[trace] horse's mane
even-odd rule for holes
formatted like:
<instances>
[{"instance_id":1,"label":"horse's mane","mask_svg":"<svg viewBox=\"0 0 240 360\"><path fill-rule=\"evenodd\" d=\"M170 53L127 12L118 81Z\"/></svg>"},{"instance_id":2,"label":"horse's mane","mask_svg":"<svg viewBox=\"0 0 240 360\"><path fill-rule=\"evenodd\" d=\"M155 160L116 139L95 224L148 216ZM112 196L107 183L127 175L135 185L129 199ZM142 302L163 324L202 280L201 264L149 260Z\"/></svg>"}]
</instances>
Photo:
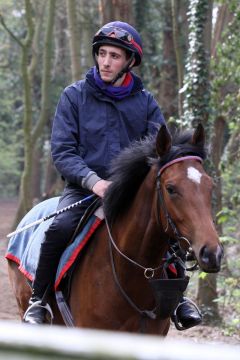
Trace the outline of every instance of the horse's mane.
<instances>
[{"instance_id":1,"label":"horse's mane","mask_svg":"<svg viewBox=\"0 0 240 360\"><path fill-rule=\"evenodd\" d=\"M113 182L112 183L105 194L103 202L105 214L110 224L129 207L135 196L141 184L144 180L150 169L153 163L157 163L159 167L161 167L175 158L187 155L195 155L205 159L206 155L206 148L202 145L192 145L190 142L192 138L193 131L186 131L182 133L175 132L172 136L172 146L169 152L160 158L157 155L155 146L156 142L156 136L149 136L142 140L133 142L131 146L123 150L112 163L109 180Z\"/></svg>"}]
</instances>

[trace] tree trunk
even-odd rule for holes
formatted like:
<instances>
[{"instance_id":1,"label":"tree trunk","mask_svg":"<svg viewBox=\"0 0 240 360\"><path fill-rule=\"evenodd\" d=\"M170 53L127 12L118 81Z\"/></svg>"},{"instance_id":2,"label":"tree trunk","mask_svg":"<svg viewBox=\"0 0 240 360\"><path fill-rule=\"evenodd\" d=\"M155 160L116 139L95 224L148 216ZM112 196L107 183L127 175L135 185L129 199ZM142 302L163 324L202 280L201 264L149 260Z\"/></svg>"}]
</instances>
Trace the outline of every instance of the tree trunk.
<instances>
[{"instance_id":1,"label":"tree trunk","mask_svg":"<svg viewBox=\"0 0 240 360\"><path fill-rule=\"evenodd\" d=\"M70 78L71 74L71 68L69 56L70 49L69 48L69 40L67 36L68 31L67 27L66 8L66 2L60 1L57 3L56 10L55 31L54 38L54 60L52 70L52 78L58 78L61 83L63 79Z\"/></svg>"},{"instance_id":2,"label":"tree trunk","mask_svg":"<svg viewBox=\"0 0 240 360\"><path fill-rule=\"evenodd\" d=\"M34 27L32 19L32 11L31 4L29 0L25 0L26 21L28 28L27 32L27 36L21 47L22 52L21 57L21 70L23 83L24 101L24 114L23 121L24 143L24 167L23 172L21 178L20 193L19 198L19 206L17 210L17 214L15 219L15 223L31 208L32 204L31 179L32 181L32 141L31 137L32 123L32 105L31 82L31 78L28 70L29 60L29 53L31 48L33 37L34 31Z\"/></svg>"},{"instance_id":3,"label":"tree trunk","mask_svg":"<svg viewBox=\"0 0 240 360\"><path fill-rule=\"evenodd\" d=\"M211 143L212 143L212 147L214 150L211 154L211 158L214 168L215 181L214 196L214 212L215 214L222 210L222 189L221 176L220 163L223 152L224 146L224 134L226 123L225 119L223 116L219 116L215 119L214 124L213 135ZM217 224L217 229L221 236L222 231L222 227L221 224Z\"/></svg>"},{"instance_id":4,"label":"tree trunk","mask_svg":"<svg viewBox=\"0 0 240 360\"><path fill-rule=\"evenodd\" d=\"M199 277L198 288L198 295L197 293L198 302L202 309L204 313L204 323L213 322L213 320L219 321L220 318L218 310L218 304L214 301L217 297L217 274L208 274L203 278ZM208 1L207 10L205 14L206 18L203 28L203 36L202 36L204 52L205 62L204 68L205 74L205 79L203 82L203 86L199 86L198 93L199 99L201 105L201 96L203 100L205 95L209 90L205 88L208 86L209 76L209 69L210 59L211 45L212 23L212 10L213 4L212 0ZM209 99L206 98L205 103L201 110L199 114L201 114L201 120L206 129L209 129L208 120L208 113ZM214 167L220 159L215 156L215 162ZM198 58L204 54L199 52Z\"/></svg>"},{"instance_id":5,"label":"tree trunk","mask_svg":"<svg viewBox=\"0 0 240 360\"><path fill-rule=\"evenodd\" d=\"M206 129L208 124L209 104L210 97L209 84L209 68L210 56L209 47L211 36L210 27L212 8L212 1L202 0L190 0L189 5L189 45L186 66L186 73L184 79L184 85L181 91L185 94L183 106L184 111L182 119L183 126L189 125L196 126L200 121Z\"/></svg>"},{"instance_id":6,"label":"tree trunk","mask_svg":"<svg viewBox=\"0 0 240 360\"><path fill-rule=\"evenodd\" d=\"M221 40L222 34L224 30L227 25L231 20L233 16L233 14L229 12L228 5L229 4L224 4L220 6L218 10L217 18L214 30L213 38L212 40L211 53L212 57L215 57L216 55L216 51L217 45Z\"/></svg>"},{"instance_id":7,"label":"tree trunk","mask_svg":"<svg viewBox=\"0 0 240 360\"><path fill-rule=\"evenodd\" d=\"M120 20L128 23L133 24L132 2L131 0L100 0L99 5L99 10L101 22L103 24L105 24L111 21L113 21Z\"/></svg>"},{"instance_id":8,"label":"tree trunk","mask_svg":"<svg viewBox=\"0 0 240 360\"><path fill-rule=\"evenodd\" d=\"M213 301L218 297L217 288L217 274L206 274L206 277L199 279L198 286L198 302L203 310L204 314L204 323L218 323L221 319L219 315L217 302ZM216 185L214 189L214 197L213 208L215 214L219 212L222 208L222 197L221 176L221 172L219 166L223 150L223 146L225 123L225 119L222 117L218 117L215 121L214 126L212 142L212 147L214 150L212 153L212 161L214 169L214 174L217 181L215 181ZM222 231L221 224L217 224L217 232L221 235Z\"/></svg>"},{"instance_id":9,"label":"tree trunk","mask_svg":"<svg viewBox=\"0 0 240 360\"><path fill-rule=\"evenodd\" d=\"M21 180L19 205L14 222L15 226L27 211L31 210L33 197L32 188L32 165L34 149L38 139L42 133L45 124L49 117L50 103L49 101L50 97L50 78L51 60L52 36L54 20L55 0L49 0L48 17L46 33L44 45L43 70L41 92L41 110L38 122L36 124L34 129L32 131L32 117L33 113L32 102L32 95L31 91L32 85L31 81L32 79L32 75L29 71L28 62L29 53L31 48L34 30L32 20L32 11L30 5L27 0L26 1L26 14L28 26L28 37L22 50L22 69L24 88L24 103L25 107L24 114L24 168Z\"/></svg>"},{"instance_id":10,"label":"tree trunk","mask_svg":"<svg viewBox=\"0 0 240 360\"><path fill-rule=\"evenodd\" d=\"M177 97L178 97L177 101L178 115L180 119L183 113L183 101L181 92L179 92L183 85L183 72L184 68L183 64L184 56L183 51L183 47L180 40L180 36L182 35L180 29L179 24L179 20L178 22L180 12L183 8L184 3L180 3L183 4L179 10L179 1L175 0L171 0L172 12L172 21L173 37L173 41L176 61L177 75L178 84L177 85L178 93ZM185 9L184 8L186 14L186 7Z\"/></svg>"},{"instance_id":11,"label":"tree trunk","mask_svg":"<svg viewBox=\"0 0 240 360\"><path fill-rule=\"evenodd\" d=\"M41 139L39 143L39 140L38 143L35 147L33 154L32 173L32 187L33 203L36 203L40 201L41 197L41 175L42 177L41 169L41 165L40 161L43 157L43 152L42 145L43 141Z\"/></svg>"},{"instance_id":12,"label":"tree trunk","mask_svg":"<svg viewBox=\"0 0 240 360\"><path fill-rule=\"evenodd\" d=\"M39 118L33 130L32 135L32 139L34 144L36 144L37 140L43 132L44 127L49 119L50 111L50 87L52 58L53 36L53 31L55 11L55 6L56 0L49 0L47 13L48 13L46 33L44 43L43 66L42 78L41 89L41 109L40 113Z\"/></svg>"},{"instance_id":13,"label":"tree trunk","mask_svg":"<svg viewBox=\"0 0 240 360\"><path fill-rule=\"evenodd\" d=\"M212 323L216 322L216 325L220 320L217 303L212 301L217 298L217 283L216 278L217 280L216 274L210 274L212 273L205 275L207 276L203 279L199 278L198 288L198 292L197 299L203 313L204 314L203 321L204 324Z\"/></svg>"},{"instance_id":14,"label":"tree trunk","mask_svg":"<svg viewBox=\"0 0 240 360\"><path fill-rule=\"evenodd\" d=\"M161 105L165 118L168 119L169 117L177 115L177 85L175 80L177 77L176 58L174 49L173 36L172 20L171 13L171 2L165 0L164 9L164 18L163 43L163 64L161 68L161 80L160 84L158 97L158 101Z\"/></svg>"},{"instance_id":15,"label":"tree trunk","mask_svg":"<svg viewBox=\"0 0 240 360\"><path fill-rule=\"evenodd\" d=\"M70 43L71 61L72 81L76 81L80 79L81 75L81 69L80 62L81 58L80 53L80 32L78 26L76 12L76 1L74 0L66 0L67 10L68 27L69 31Z\"/></svg>"}]
</instances>

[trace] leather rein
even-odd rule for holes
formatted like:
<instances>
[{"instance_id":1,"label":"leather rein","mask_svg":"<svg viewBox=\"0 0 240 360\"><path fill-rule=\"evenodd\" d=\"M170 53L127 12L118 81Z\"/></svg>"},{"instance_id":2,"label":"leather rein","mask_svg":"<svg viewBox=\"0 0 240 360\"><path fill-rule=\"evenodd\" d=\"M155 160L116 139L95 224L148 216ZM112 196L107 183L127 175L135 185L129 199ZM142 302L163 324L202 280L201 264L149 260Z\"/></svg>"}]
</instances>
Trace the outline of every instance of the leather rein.
<instances>
[{"instance_id":1,"label":"leather rein","mask_svg":"<svg viewBox=\"0 0 240 360\"><path fill-rule=\"evenodd\" d=\"M181 235L178 230L167 210L164 199L162 191L161 180L161 176L165 169L178 162L192 159L198 161L202 163L203 161L201 157L195 156L184 156L173 160L169 162L160 168L157 175L156 179L157 199L157 211L158 223L160 218L161 208L162 208L167 224L166 228L164 230L165 233L167 233L169 227L170 227L174 236L174 243L168 244L171 251L171 256L168 260L162 259L164 262L159 266L154 268L150 267L144 267L143 265L132 259L122 252L118 247L112 236L110 227L106 217L105 218L106 227L108 232L109 239L109 243L110 257L113 274L115 282L120 291L123 296L132 307L144 318L156 319L157 315L156 312L157 306L151 310L141 310L130 298L124 290L121 285L117 276L113 255L113 247L123 258L137 267L143 270L144 276L147 279L152 279L154 276L156 271L160 269L164 269L172 263L177 262L186 270L191 271L195 270L197 264L190 268L186 268L185 264L182 258L185 258L187 253L192 253L192 249L189 240ZM182 249L180 242L185 241L187 245L187 250Z\"/></svg>"}]
</instances>

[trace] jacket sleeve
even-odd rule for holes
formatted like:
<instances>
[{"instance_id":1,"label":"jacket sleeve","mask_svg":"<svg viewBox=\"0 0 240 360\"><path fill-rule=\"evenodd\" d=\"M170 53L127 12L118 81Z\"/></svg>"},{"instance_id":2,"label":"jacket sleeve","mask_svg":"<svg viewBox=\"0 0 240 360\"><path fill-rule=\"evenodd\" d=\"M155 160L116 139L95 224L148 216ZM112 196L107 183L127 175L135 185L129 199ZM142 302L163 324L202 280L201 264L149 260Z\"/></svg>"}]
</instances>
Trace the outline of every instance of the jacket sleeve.
<instances>
[{"instance_id":1,"label":"jacket sleeve","mask_svg":"<svg viewBox=\"0 0 240 360\"><path fill-rule=\"evenodd\" d=\"M148 106L148 130L147 128L148 135L153 134L155 134L159 129L161 125L165 124L165 120L163 115L161 111L159 106L153 96L149 93Z\"/></svg>"},{"instance_id":2,"label":"jacket sleeve","mask_svg":"<svg viewBox=\"0 0 240 360\"><path fill-rule=\"evenodd\" d=\"M68 87L63 91L56 109L55 116L53 122L51 141L51 151L54 164L60 173L68 182L77 184L81 186L82 184L82 180L86 178L90 173L92 178L94 173L86 164L80 154L79 118L77 100L77 92L74 88Z\"/></svg>"}]
</instances>

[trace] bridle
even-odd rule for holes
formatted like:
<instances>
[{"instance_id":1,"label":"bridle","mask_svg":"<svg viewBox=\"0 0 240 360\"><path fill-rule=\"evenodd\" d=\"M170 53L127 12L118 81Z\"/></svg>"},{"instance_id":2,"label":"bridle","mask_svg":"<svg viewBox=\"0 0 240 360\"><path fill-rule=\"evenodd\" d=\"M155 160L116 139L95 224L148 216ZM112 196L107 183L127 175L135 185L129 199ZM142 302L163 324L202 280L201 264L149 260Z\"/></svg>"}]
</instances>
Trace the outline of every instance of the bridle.
<instances>
[{"instance_id":1,"label":"bridle","mask_svg":"<svg viewBox=\"0 0 240 360\"><path fill-rule=\"evenodd\" d=\"M171 251L171 257L159 266L154 268L150 267L145 267L141 264L132 259L122 252L118 247L112 236L110 227L107 219L105 215L106 228L107 228L109 239L109 246L111 263L114 279L120 291L123 296L127 301L143 318L148 317L151 319L156 319L157 315L156 312L157 306L152 310L141 310L130 298L126 293L122 287L117 276L113 255L113 246L118 254L126 260L144 271L144 277L149 280L153 278L157 270L165 268L172 263L177 262L186 270L190 271L195 269L196 265L191 268L186 268L185 264L182 258L185 258L187 253L191 253L192 251L191 245L189 240L185 237L181 236L177 228L168 212L166 207L162 190L161 181L161 176L165 169L178 162L192 159L198 161L202 163L203 161L201 157L192 155L188 155L181 157L177 158L167 163L160 168L157 174L156 180L157 200L157 215L158 221L160 224L161 208L166 219L167 225L163 232L167 233L169 226L174 236L174 243L169 243L169 247ZM185 241L187 245L187 250L183 249L180 243L181 241Z\"/></svg>"},{"instance_id":2,"label":"bridle","mask_svg":"<svg viewBox=\"0 0 240 360\"><path fill-rule=\"evenodd\" d=\"M159 169L156 180L157 192L157 217L159 224L161 224L159 220L161 216L161 208L162 208L164 215L166 219L166 227L164 230L165 233L167 233L169 227L170 227L173 234L173 239L175 240L175 244L174 245L178 247L184 252L192 253L192 250L190 242L188 239L180 234L176 226L168 212L165 204L161 183L161 176L165 170L173 164L187 160L196 160L202 163L203 161L201 157L192 155L185 155L187 156L180 157L173 160L167 163ZM182 249L181 244L182 240L183 241L185 242L187 246L187 250Z\"/></svg>"}]
</instances>

